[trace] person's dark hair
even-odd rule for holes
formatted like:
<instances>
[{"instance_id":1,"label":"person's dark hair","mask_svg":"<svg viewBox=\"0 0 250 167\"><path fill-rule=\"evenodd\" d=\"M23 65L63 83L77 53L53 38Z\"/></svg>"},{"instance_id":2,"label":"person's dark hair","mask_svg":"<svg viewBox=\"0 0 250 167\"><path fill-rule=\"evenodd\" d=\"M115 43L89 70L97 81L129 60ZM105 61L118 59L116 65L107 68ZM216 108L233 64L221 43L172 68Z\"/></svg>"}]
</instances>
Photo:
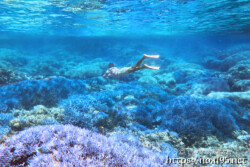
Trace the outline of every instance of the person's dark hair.
<instances>
[{"instance_id":1,"label":"person's dark hair","mask_svg":"<svg viewBox=\"0 0 250 167\"><path fill-rule=\"evenodd\" d=\"M109 63L108 67L110 68L115 66L114 63Z\"/></svg>"}]
</instances>

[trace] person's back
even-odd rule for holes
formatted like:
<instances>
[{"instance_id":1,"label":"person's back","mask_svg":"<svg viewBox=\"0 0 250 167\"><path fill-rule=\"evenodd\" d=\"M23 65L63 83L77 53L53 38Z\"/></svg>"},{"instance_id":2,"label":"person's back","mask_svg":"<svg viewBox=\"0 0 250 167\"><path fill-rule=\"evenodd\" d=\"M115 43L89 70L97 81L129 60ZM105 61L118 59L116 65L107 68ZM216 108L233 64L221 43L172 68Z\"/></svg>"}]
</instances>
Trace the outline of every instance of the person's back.
<instances>
[{"instance_id":1,"label":"person's back","mask_svg":"<svg viewBox=\"0 0 250 167\"><path fill-rule=\"evenodd\" d=\"M108 69L103 76L104 77L118 77L126 75L128 72L129 74L128 69L131 67L125 67L121 69L120 69L116 67L112 67Z\"/></svg>"}]
</instances>

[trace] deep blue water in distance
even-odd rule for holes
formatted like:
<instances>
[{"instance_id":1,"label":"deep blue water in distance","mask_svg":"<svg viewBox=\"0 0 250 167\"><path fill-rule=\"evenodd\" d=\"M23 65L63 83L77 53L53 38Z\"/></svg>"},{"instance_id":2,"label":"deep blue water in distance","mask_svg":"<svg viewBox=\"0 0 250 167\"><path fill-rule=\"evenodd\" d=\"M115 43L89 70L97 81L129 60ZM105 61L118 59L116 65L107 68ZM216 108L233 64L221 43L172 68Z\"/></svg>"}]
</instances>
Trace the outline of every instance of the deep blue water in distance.
<instances>
[{"instance_id":1,"label":"deep blue water in distance","mask_svg":"<svg viewBox=\"0 0 250 167\"><path fill-rule=\"evenodd\" d=\"M0 5L0 166L130 166L170 166L166 158L195 158L199 157L210 158L224 157L229 158L243 158L245 166L249 166L250 96L250 6L249 0L85 0L1 0ZM159 67L160 70L144 69L119 77L102 77L112 62L117 68L132 67L145 55L161 55L157 59L146 58L142 64Z\"/></svg>"}]
</instances>

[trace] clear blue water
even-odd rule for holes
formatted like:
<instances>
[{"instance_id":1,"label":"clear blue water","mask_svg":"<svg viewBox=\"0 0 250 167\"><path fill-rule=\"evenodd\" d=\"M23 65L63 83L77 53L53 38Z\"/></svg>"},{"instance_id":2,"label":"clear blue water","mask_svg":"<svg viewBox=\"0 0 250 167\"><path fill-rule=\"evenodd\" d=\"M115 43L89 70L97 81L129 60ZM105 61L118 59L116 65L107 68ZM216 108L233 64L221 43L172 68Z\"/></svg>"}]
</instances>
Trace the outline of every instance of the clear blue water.
<instances>
[{"instance_id":1,"label":"clear blue water","mask_svg":"<svg viewBox=\"0 0 250 167\"><path fill-rule=\"evenodd\" d=\"M0 7L0 166L34 166L55 164L62 166L168 166L166 157L174 158L221 157L246 159L244 165L249 166L250 94L250 2L245 0L101 0L0 0ZM111 62L119 69L126 67L132 67L145 55L161 55L156 59L146 58L141 65L145 64L161 68L159 70L143 69L118 77L103 77ZM88 129L93 132L78 129L76 127ZM65 126L67 123L74 126ZM140 147L145 147L144 152Z\"/></svg>"},{"instance_id":2,"label":"clear blue water","mask_svg":"<svg viewBox=\"0 0 250 167\"><path fill-rule=\"evenodd\" d=\"M56 35L55 34L71 36L71 35L78 36L129 35L165 35L180 34L218 32L216 33L244 32L248 32L250 19L249 0L235 0L231 1L223 0L207 0L203 1L199 0L115 0L66 0L62 1L58 0L2 0L0 3L0 19L1 31L37 33Z\"/></svg>"}]
</instances>

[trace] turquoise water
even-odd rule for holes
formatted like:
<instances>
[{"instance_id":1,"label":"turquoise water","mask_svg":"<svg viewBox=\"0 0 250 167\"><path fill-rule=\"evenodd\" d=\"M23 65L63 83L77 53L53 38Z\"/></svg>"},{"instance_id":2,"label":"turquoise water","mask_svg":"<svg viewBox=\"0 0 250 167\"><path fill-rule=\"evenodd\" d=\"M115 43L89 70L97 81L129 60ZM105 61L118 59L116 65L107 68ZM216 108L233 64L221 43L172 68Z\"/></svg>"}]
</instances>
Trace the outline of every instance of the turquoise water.
<instances>
[{"instance_id":1,"label":"turquoise water","mask_svg":"<svg viewBox=\"0 0 250 167\"><path fill-rule=\"evenodd\" d=\"M182 159L179 164L189 166L193 164L207 166L226 164L230 166L238 166L241 160L244 166L249 166L250 94L250 10L250 3L246 0L133 0L21 0L1 0L0 6L0 166L104 166L179 166L169 159L174 158ZM159 55L158 58L145 58L144 54L151 55ZM147 68L144 64L155 67L160 70ZM143 62L135 68L136 63L143 58ZM129 71L120 70L124 67L131 67ZM104 77L108 70L110 77ZM194 160L188 164L188 158ZM223 161L216 158L225 157ZM118 68L111 67L111 63Z\"/></svg>"},{"instance_id":2,"label":"turquoise water","mask_svg":"<svg viewBox=\"0 0 250 167\"><path fill-rule=\"evenodd\" d=\"M245 32L249 31L249 2L246 0L238 0L232 1L220 0L212 1L208 0L204 1L196 0L117 0L66 0L62 1L58 0L17 0L1 0L0 5L1 12L0 15L1 31L36 33L49 34L53 35L57 34L65 36L87 36L126 35L164 35L198 33L204 33L211 32L216 33Z\"/></svg>"}]
</instances>

